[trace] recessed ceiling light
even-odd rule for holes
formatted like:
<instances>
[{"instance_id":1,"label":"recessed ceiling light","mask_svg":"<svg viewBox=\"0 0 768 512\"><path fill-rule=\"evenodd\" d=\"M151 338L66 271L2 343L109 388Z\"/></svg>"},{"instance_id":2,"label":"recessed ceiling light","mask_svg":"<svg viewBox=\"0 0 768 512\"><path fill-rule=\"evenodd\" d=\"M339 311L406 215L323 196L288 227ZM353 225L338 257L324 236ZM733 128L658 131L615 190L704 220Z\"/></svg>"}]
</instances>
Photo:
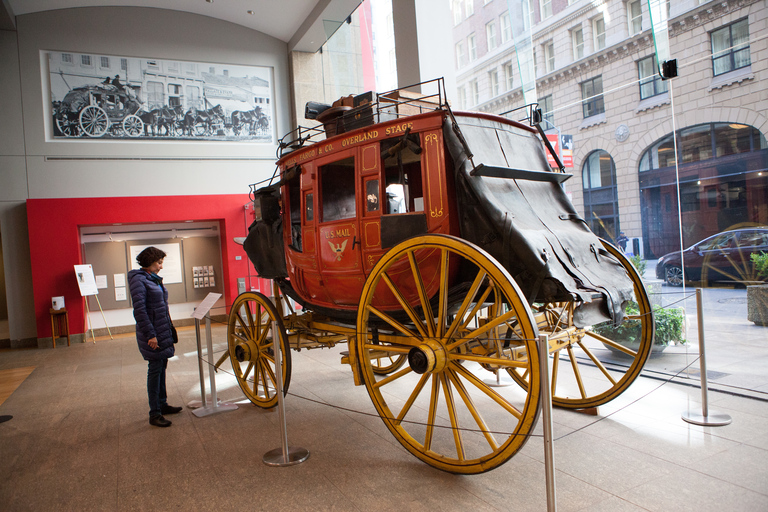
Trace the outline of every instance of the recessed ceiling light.
<instances>
[{"instance_id":1,"label":"recessed ceiling light","mask_svg":"<svg viewBox=\"0 0 768 512\"><path fill-rule=\"evenodd\" d=\"M206 0L207 3L212 3L215 1L213 0Z\"/></svg>"},{"instance_id":2,"label":"recessed ceiling light","mask_svg":"<svg viewBox=\"0 0 768 512\"><path fill-rule=\"evenodd\" d=\"M255 15L255 11L251 10L249 10L248 9L247 14L251 15Z\"/></svg>"}]
</instances>

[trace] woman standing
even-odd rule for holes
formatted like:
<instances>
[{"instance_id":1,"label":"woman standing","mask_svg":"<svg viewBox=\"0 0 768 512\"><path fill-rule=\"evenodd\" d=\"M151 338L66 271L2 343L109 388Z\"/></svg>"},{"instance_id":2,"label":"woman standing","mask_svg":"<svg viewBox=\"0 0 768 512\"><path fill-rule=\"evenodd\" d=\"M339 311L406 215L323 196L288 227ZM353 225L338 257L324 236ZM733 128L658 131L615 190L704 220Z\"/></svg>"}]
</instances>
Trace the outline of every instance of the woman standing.
<instances>
[{"instance_id":1,"label":"woman standing","mask_svg":"<svg viewBox=\"0 0 768 512\"><path fill-rule=\"evenodd\" d=\"M148 247L139 254L136 259L142 269L129 271L128 277L136 324L136 336L139 349L144 359L148 361L147 388L149 404L149 424L160 427L169 427L172 423L163 415L179 413L183 408L167 405L166 380L167 359L174 355L174 342L172 334L172 326L168 309L168 294L158 273L163 267L163 260L166 255L164 251L154 247Z\"/></svg>"}]
</instances>

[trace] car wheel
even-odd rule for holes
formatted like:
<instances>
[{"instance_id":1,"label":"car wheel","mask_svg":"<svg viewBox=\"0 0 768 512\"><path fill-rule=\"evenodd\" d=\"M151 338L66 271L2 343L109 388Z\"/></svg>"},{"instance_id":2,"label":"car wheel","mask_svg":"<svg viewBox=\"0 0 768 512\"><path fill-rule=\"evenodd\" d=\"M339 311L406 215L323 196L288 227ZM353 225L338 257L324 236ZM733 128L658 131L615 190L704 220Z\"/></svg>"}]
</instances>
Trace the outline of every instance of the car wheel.
<instances>
[{"instance_id":1,"label":"car wheel","mask_svg":"<svg viewBox=\"0 0 768 512\"><path fill-rule=\"evenodd\" d=\"M674 265L665 267L665 282L671 286L682 286L683 282L683 272L681 267Z\"/></svg>"}]
</instances>

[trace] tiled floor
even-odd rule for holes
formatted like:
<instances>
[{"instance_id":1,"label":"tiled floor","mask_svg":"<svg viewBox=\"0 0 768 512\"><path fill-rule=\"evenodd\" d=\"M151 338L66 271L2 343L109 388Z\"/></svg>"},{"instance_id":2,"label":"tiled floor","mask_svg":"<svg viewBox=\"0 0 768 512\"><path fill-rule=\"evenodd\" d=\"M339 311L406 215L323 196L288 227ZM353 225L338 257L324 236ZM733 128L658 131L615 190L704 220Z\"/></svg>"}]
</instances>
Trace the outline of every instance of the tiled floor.
<instances>
[{"instance_id":1,"label":"tiled floor","mask_svg":"<svg viewBox=\"0 0 768 512\"><path fill-rule=\"evenodd\" d=\"M336 510L340 511L493 510L546 511L545 471L541 425L520 453L498 469L476 476L454 476L421 463L398 444L377 416L364 387L354 387L349 367L339 363L341 347L292 353L292 383L286 404L290 444L307 448L311 457L301 465L277 469L262 464L263 453L280 446L278 412L258 409L247 403L235 411L198 418L188 408L172 418L174 426L163 430L147 425L146 367L131 336L49 349L0 351L0 368L37 367L0 407L0 415L14 415L12 420L0 424L0 501L4 510ZM734 423L725 427L699 427L683 422L679 416L689 408L700 411L700 390L641 377L622 397L602 407L597 417L561 410L554 410L557 501L559 511L768 511L768 402L710 392L710 409L731 415ZM201 398L193 330L186 329L169 368L169 403L181 405ZM217 378L220 399L236 401L242 397L234 378L220 371ZM224 328L216 326L214 332L215 351L223 349ZM319 400L367 414L358 414L303 399Z\"/></svg>"}]
</instances>

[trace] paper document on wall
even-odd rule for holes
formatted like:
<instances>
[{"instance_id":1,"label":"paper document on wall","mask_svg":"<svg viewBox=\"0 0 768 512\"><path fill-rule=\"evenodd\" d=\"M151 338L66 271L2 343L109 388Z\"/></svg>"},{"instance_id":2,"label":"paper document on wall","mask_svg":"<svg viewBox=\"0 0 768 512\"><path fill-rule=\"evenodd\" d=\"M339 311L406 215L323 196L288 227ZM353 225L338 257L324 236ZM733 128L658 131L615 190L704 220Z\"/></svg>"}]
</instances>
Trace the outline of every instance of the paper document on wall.
<instances>
[{"instance_id":1,"label":"paper document on wall","mask_svg":"<svg viewBox=\"0 0 768 512\"><path fill-rule=\"evenodd\" d=\"M103 289L108 288L107 276L105 275L96 275L95 278L96 285L98 289Z\"/></svg>"}]
</instances>

